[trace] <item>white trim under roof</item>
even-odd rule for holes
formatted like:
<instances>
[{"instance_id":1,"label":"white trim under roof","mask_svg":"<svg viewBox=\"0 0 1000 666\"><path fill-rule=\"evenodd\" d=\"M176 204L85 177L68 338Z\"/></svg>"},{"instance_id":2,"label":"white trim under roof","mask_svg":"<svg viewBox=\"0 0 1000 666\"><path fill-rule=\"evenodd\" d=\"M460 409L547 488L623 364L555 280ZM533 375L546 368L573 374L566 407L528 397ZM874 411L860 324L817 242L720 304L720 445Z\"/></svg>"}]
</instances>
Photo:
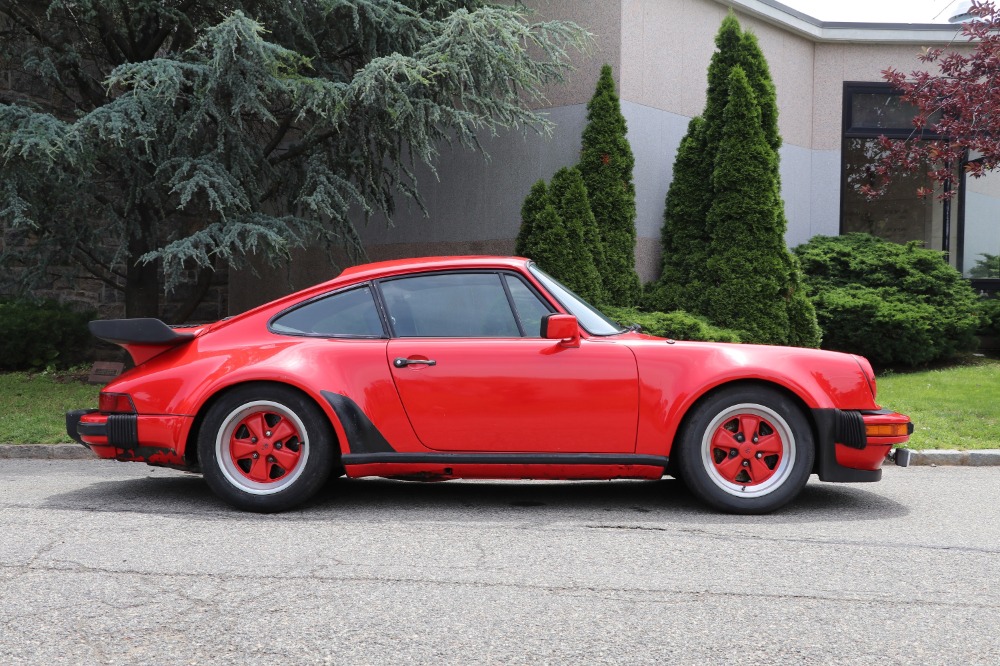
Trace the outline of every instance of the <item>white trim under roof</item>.
<instances>
[{"instance_id":1,"label":"white trim under roof","mask_svg":"<svg viewBox=\"0 0 1000 666\"><path fill-rule=\"evenodd\" d=\"M922 44L964 44L968 40L960 34L961 26L945 23L863 23L822 21L773 0L714 0L719 3L783 28L817 42L840 42Z\"/></svg>"}]
</instances>

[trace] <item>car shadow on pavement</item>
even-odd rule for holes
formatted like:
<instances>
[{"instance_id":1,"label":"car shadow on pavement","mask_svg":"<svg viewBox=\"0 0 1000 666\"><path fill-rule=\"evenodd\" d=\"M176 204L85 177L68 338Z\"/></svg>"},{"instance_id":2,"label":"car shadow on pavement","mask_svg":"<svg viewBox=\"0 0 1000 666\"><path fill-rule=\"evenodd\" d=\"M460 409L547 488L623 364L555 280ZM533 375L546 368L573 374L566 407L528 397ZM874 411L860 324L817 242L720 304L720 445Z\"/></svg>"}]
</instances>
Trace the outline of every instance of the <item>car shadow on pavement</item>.
<instances>
[{"instance_id":1,"label":"car shadow on pavement","mask_svg":"<svg viewBox=\"0 0 1000 666\"><path fill-rule=\"evenodd\" d=\"M699 502L679 480L668 478L656 481L457 481L426 483L381 479L338 479L332 480L316 497L300 508L278 515L284 520L304 520L371 521L375 516L388 519L476 520L485 519L608 520L640 523L657 522L739 523L763 521L774 523L874 520L906 515L910 509L878 493L878 485L824 484L813 479L793 503L768 516L735 516L718 513ZM160 471L164 476L97 482L79 489L51 496L45 504L54 509L191 515L209 519L213 517L231 519L235 515L254 518L222 503L197 475Z\"/></svg>"}]
</instances>

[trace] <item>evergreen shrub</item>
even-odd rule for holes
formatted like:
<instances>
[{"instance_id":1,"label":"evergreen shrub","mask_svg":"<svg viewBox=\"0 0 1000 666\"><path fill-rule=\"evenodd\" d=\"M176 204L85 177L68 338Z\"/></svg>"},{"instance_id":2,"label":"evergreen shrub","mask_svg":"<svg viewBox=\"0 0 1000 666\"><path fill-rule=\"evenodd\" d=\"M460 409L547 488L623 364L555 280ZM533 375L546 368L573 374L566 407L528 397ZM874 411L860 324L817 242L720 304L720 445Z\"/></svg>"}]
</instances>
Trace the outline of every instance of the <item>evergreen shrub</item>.
<instances>
[{"instance_id":1,"label":"evergreen shrub","mask_svg":"<svg viewBox=\"0 0 1000 666\"><path fill-rule=\"evenodd\" d=\"M642 327L642 332L657 336L681 340L698 341L726 342L739 343L746 334L742 332L713 326L705 319L683 311L663 312L642 312L635 308L627 308L606 306L601 309L610 317L623 325L638 324Z\"/></svg>"},{"instance_id":2,"label":"evergreen shrub","mask_svg":"<svg viewBox=\"0 0 1000 666\"><path fill-rule=\"evenodd\" d=\"M861 232L835 237L817 236L795 249L805 276L807 290L814 305L823 334L823 348L861 354L877 365L917 366L977 348L975 334L981 322L981 307L975 292L959 272L944 261L940 252L920 248L917 240L903 246Z\"/></svg>"},{"instance_id":3,"label":"evergreen shrub","mask_svg":"<svg viewBox=\"0 0 1000 666\"><path fill-rule=\"evenodd\" d=\"M66 306L54 301L33 302L23 301L0 301L0 370L9 371L45 368L49 366L68 367L84 360L92 339L87 327L88 320L95 318L93 312L77 312Z\"/></svg>"},{"instance_id":4,"label":"evergreen shrub","mask_svg":"<svg viewBox=\"0 0 1000 666\"><path fill-rule=\"evenodd\" d=\"M991 298L983 299L980 303L982 316L980 325L976 335L1000 338L1000 295L995 295Z\"/></svg>"}]
</instances>

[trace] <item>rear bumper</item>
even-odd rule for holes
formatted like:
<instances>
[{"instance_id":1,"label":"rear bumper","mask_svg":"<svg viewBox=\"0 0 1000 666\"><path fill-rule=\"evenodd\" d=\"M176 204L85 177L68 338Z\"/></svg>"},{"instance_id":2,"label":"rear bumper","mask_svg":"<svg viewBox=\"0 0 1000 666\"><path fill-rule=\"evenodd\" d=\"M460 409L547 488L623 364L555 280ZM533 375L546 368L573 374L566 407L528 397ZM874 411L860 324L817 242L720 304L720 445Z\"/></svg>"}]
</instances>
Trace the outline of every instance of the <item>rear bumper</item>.
<instances>
[{"instance_id":1,"label":"rear bumper","mask_svg":"<svg viewBox=\"0 0 1000 666\"><path fill-rule=\"evenodd\" d=\"M184 468L190 467L184 457L186 439L192 423L192 417L176 416L121 414L103 414L93 408L66 412L66 422L67 432L71 438L94 452L98 457L117 460L146 462L150 464Z\"/></svg>"},{"instance_id":2,"label":"rear bumper","mask_svg":"<svg viewBox=\"0 0 1000 666\"><path fill-rule=\"evenodd\" d=\"M881 467L893 447L907 442L914 427L907 416L887 410L855 410L815 409L813 414L817 429L817 454L815 471L823 481L844 482L872 482L880 480L882 475ZM869 425L906 425L907 434L893 437L867 437L866 430Z\"/></svg>"}]
</instances>

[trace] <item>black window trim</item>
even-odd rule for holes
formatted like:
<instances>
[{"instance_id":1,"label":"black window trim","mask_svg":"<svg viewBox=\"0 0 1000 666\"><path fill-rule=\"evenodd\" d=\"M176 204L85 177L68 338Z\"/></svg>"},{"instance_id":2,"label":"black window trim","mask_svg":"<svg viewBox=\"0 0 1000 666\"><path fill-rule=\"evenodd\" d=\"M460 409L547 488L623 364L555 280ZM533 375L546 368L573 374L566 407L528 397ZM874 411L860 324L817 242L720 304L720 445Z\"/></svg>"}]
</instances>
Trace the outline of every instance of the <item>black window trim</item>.
<instances>
[{"instance_id":1,"label":"black window trim","mask_svg":"<svg viewBox=\"0 0 1000 666\"><path fill-rule=\"evenodd\" d=\"M316 296L293 305L272 316L267 323L267 331L276 335L325 339L385 340L390 338L387 318L372 281L366 281L345 286ZM325 299L350 291L366 287L373 299L381 324L383 332L380 336L370 335L326 334L279 331L274 329L273 324L280 318L294 311Z\"/></svg>"},{"instance_id":2,"label":"black window trim","mask_svg":"<svg viewBox=\"0 0 1000 666\"><path fill-rule=\"evenodd\" d=\"M525 279L517 270L508 269L469 268L454 268L410 273L395 275L377 279L372 281L374 286L373 292L383 317L383 322L389 332L390 339L412 340L424 339L471 340L507 339L539 339L537 336L526 336L521 316L513 301L505 280L503 276L508 275L516 277L549 309L550 313L558 313L558 309L553 306L552 302L529 281ZM505 337L490 338L486 337L452 336L409 336L405 337L397 335L392 323L381 289L381 283L416 277L453 274L490 274L497 275L503 289L520 334L519 338Z\"/></svg>"},{"instance_id":3,"label":"black window trim","mask_svg":"<svg viewBox=\"0 0 1000 666\"><path fill-rule=\"evenodd\" d=\"M892 139L918 138L924 140L934 140L944 138L939 134L927 129L918 130L912 127L900 128L854 127L852 123L853 117L853 98L855 93L866 94L883 94L901 97L902 93L887 82L863 82L845 81L843 85L842 110L842 138L876 138L883 136Z\"/></svg>"}]
</instances>

